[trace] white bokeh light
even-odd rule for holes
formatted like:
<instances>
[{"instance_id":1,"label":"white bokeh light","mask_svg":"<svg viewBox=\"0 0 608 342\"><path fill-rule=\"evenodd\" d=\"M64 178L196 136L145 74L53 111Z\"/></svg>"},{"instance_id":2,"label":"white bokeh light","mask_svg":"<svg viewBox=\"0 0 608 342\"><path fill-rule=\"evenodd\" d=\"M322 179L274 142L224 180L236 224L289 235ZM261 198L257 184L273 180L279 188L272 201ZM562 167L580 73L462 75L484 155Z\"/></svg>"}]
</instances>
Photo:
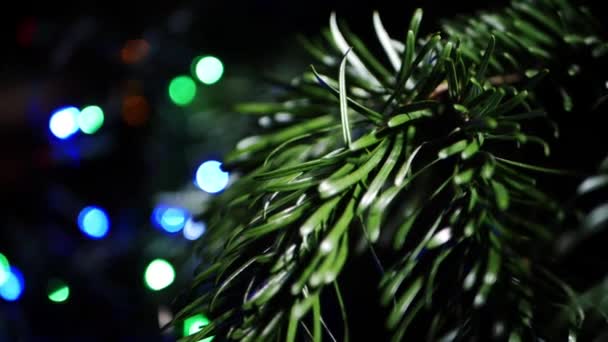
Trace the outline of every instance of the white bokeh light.
<instances>
[{"instance_id":1,"label":"white bokeh light","mask_svg":"<svg viewBox=\"0 0 608 342\"><path fill-rule=\"evenodd\" d=\"M206 230L206 226L204 222L199 222L195 221L191 218L189 219L188 219L184 227L183 231L183 235L186 239L191 240L195 240L199 238L204 234Z\"/></svg>"},{"instance_id":2,"label":"white bokeh light","mask_svg":"<svg viewBox=\"0 0 608 342\"><path fill-rule=\"evenodd\" d=\"M73 107L65 107L57 110L53 113L49 121L49 128L52 134L56 137L60 139L66 139L76 133L79 129L77 118L80 112L77 108Z\"/></svg>"},{"instance_id":3,"label":"white bokeh light","mask_svg":"<svg viewBox=\"0 0 608 342\"><path fill-rule=\"evenodd\" d=\"M223 190L228 185L229 179L229 173L221 170L221 163L214 160L210 160L205 162L200 165L196 172L195 178L195 182L198 187L204 191L211 193L217 193Z\"/></svg>"}]
</instances>

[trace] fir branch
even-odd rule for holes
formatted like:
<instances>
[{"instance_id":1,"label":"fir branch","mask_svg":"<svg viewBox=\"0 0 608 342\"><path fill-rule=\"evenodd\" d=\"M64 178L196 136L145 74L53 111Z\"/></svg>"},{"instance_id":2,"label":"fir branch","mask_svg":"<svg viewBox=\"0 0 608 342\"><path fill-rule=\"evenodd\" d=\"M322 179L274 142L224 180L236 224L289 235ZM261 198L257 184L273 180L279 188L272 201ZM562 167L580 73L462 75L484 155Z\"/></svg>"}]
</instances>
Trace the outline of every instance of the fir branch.
<instances>
[{"instance_id":1,"label":"fir branch","mask_svg":"<svg viewBox=\"0 0 608 342\"><path fill-rule=\"evenodd\" d=\"M293 115L293 122L267 133L245 139L227 158L229 165L245 174L202 215L209 221L209 231L198 247L204 260L212 260L195 278L193 289L204 285L203 295L177 315L180 319L197 310L207 310L215 322L186 340L195 341L211 334L238 340L295 340L303 334L320 341L325 324L321 315L327 285L334 284L348 338L347 311L337 284L343 269L357 251L353 244L363 238L374 253L378 248L391 257L379 285L379 303L392 308L385 321L395 340L402 340L414 320L428 335L482 340L492 337L480 326L511 320L502 335L516 341L534 335L553 340L574 337L581 326L578 317L555 329L536 319L558 305L570 307L573 295L569 287L543 267L549 260L535 251L551 247L550 225L563 209L557 201L536 185L537 171L563 174L567 172L530 164L520 156L529 143L539 145L547 155L550 145L532 129L529 120L548 120L535 89L549 70L555 70L557 88L565 59L582 51L595 51L604 45L584 11L563 0L515 1L503 10L445 21L442 33L424 35L419 32L422 10L413 13L404 42L396 45L375 13L373 26L391 67L386 67L357 36L340 24L332 12L324 44L303 40L304 46L321 64L291 81L284 96L275 103L242 104L238 109L255 114L272 114L286 111ZM312 319L312 331L304 322Z\"/></svg>"}]
</instances>

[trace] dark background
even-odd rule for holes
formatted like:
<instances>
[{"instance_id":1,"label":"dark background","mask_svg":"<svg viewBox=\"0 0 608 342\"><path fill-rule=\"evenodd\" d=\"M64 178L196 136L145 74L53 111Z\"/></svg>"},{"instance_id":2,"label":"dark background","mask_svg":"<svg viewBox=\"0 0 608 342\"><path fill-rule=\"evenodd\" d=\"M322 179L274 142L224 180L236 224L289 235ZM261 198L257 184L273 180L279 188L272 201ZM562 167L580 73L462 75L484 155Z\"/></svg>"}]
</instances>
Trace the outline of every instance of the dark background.
<instances>
[{"instance_id":1,"label":"dark background","mask_svg":"<svg viewBox=\"0 0 608 342\"><path fill-rule=\"evenodd\" d=\"M217 110L239 99L248 99L265 94L258 78L265 72L275 73L286 68L293 74L304 70L310 62L294 40L295 34L315 35L328 21L330 11L335 10L366 40L374 39L371 16L372 10L379 10L386 28L397 38L403 35L413 9L420 6L426 10L421 31L428 32L437 28L438 19L503 5L506 1L372 1L298 1L254 0L241 2L229 1L157 2L141 1L69 3L53 2L53 7L24 2L9 11L3 9L0 56L0 250L23 270L27 288L17 303L0 303L0 340L78 340L164 340L158 332L157 312L160 305L169 306L191 274L187 243L149 227L149 213L157 193L176 190L190 178L194 160L183 151L196 151L200 157L225 153L250 123L235 116L220 117L216 131L191 138L183 138L183 125L171 125L173 112L158 104L166 101L165 87L169 79L188 70L192 58L203 52L220 56L226 67L225 84L210 90L206 101ZM67 104L81 105L92 102L105 102L109 119L99 135L79 140L74 145L56 144L48 134L48 118L54 108ZM92 202L104 205L113 221L112 236L102 241L90 241L80 235L73 218L82 205ZM148 259L164 254L182 262L177 282L166 291L151 294L143 285L141 274ZM115 99L134 87L151 99L150 118L144 126L131 127L120 120ZM141 64L124 65L117 56L125 40L142 38L150 42L151 52ZM62 305L51 304L46 297L46 283L53 276L70 280L72 295L69 302ZM566 164L585 159L589 169L601 157L586 159L572 148L563 150L554 162ZM351 321L352 327L381 327L380 317L366 317L363 309ZM594 147L588 153L605 152L606 144L594 134L587 134L576 143ZM374 288L357 288L367 297L351 299L347 305L366 305L374 300ZM358 273L359 278L375 273L370 258ZM342 285L354 289L363 285L351 274L352 282ZM578 136L573 125L569 137L566 129L566 142ZM230 120L234 120L234 131L228 132Z\"/></svg>"}]
</instances>

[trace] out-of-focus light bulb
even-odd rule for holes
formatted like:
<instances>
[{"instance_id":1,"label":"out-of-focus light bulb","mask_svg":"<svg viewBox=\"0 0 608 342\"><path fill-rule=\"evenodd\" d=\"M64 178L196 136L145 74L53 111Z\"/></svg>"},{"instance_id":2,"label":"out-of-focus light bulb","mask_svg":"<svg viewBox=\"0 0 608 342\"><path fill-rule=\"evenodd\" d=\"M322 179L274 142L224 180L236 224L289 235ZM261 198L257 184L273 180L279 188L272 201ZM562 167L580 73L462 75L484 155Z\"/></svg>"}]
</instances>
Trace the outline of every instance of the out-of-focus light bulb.
<instances>
[{"instance_id":1,"label":"out-of-focus light bulb","mask_svg":"<svg viewBox=\"0 0 608 342\"><path fill-rule=\"evenodd\" d=\"M163 259L156 259L149 263L145 270L144 277L145 283L148 288L154 291L158 291L163 289L167 287L172 284L175 278L175 272L173 266L167 261Z\"/></svg>"},{"instance_id":2,"label":"out-of-focus light bulb","mask_svg":"<svg viewBox=\"0 0 608 342\"><path fill-rule=\"evenodd\" d=\"M220 80L223 75L224 71L224 67L222 62L216 57L212 56L205 56L196 60L194 71L197 78L199 80L203 83L209 85L216 83Z\"/></svg>"},{"instance_id":3,"label":"out-of-focus light bulb","mask_svg":"<svg viewBox=\"0 0 608 342\"><path fill-rule=\"evenodd\" d=\"M58 109L51 115L49 122L49 128L52 134L56 137L60 139L67 139L78 131L79 127L77 122L77 118L80 112L76 107L69 106Z\"/></svg>"},{"instance_id":4,"label":"out-of-focus light bulb","mask_svg":"<svg viewBox=\"0 0 608 342\"><path fill-rule=\"evenodd\" d=\"M221 170L221 165L222 165L219 161L211 160L203 163L199 166L196 172L195 178L195 182L198 187L203 190L209 193L217 193L225 189L228 184L229 180L229 173Z\"/></svg>"},{"instance_id":5,"label":"out-of-focus light bulb","mask_svg":"<svg viewBox=\"0 0 608 342\"><path fill-rule=\"evenodd\" d=\"M18 300L21 296L23 292L24 288L24 281L22 273L15 267L10 267L9 273L7 278L1 286L0 284L0 298L10 302Z\"/></svg>"},{"instance_id":6,"label":"out-of-focus light bulb","mask_svg":"<svg viewBox=\"0 0 608 342\"><path fill-rule=\"evenodd\" d=\"M1 253L0 254L0 286L8 279L10 272L10 265L7 258Z\"/></svg>"},{"instance_id":7,"label":"out-of-focus light bulb","mask_svg":"<svg viewBox=\"0 0 608 342\"><path fill-rule=\"evenodd\" d=\"M153 222L164 230L170 233L174 233L179 231L183 229L190 214L186 210L179 208L175 207L161 206L157 206L153 211L152 216Z\"/></svg>"},{"instance_id":8,"label":"out-of-focus light bulb","mask_svg":"<svg viewBox=\"0 0 608 342\"><path fill-rule=\"evenodd\" d=\"M184 325L183 336L189 336L194 334L202 330L206 326L210 324L210 320L206 316L202 314L198 314L188 318L184 321ZM200 342L209 342L213 340L215 336L212 336L201 340Z\"/></svg>"},{"instance_id":9,"label":"out-of-focus light bulb","mask_svg":"<svg viewBox=\"0 0 608 342\"><path fill-rule=\"evenodd\" d=\"M78 216L78 223L80 230L88 236L94 239L100 239L106 236L107 232L108 234L110 224L108 216L105 211L101 208L94 206L87 206L81 210Z\"/></svg>"},{"instance_id":10,"label":"out-of-focus light bulb","mask_svg":"<svg viewBox=\"0 0 608 342\"><path fill-rule=\"evenodd\" d=\"M164 329L173 319L173 314L170 309L169 307L163 305L159 307L157 316L158 320L159 328ZM166 331L169 332L171 331Z\"/></svg>"},{"instance_id":11,"label":"out-of-focus light bulb","mask_svg":"<svg viewBox=\"0 0 608 342\"><path fill-rule=\"evenodd\" d=\"M48 290L48 296L49 300L55 303L62 303L67 301L70 295L70 289L68 285L62 281L54 280L50 282Z\"/></svg>"},{"instance_id":12,"label":"out-of-focus light bulb","mask_svg":"<svg viewBox=\"0 0 608 342\"><path fill-rule=\"evenodd\" d=\"M206 226L204 222L199 222L195 221L191 218L187 220L183 230L183 235L186 239L191 240L195 240L199 238L204 234L206 230Z\"/></svg>"},{"instance_id":13,"label":"out-of-focus light bulb","mask_svg":"<svg viewBox=\"0 0 608 342\"><path fill-rule=\"evenodd\" d=\"M183 76L178 76L171 80L169 87L169 96L172 102L179 106L185 106L189 104L194 100L196 93L196 84L190 77L182 75Z\"/></svg>"},{"instance_id":14,"label":"out-of-focus light bulb","mask_svg":"<svg viewBox=\"0 0 608 342\"><path fill-rule=\"evenodd\" d=\"M87 106L81 110L77 118L78 125L81 131L86 134L92 134L96 132L100 129L104 122L104 115L103 111L100 107L96 106Z\"/></svg>"}]
</instances>

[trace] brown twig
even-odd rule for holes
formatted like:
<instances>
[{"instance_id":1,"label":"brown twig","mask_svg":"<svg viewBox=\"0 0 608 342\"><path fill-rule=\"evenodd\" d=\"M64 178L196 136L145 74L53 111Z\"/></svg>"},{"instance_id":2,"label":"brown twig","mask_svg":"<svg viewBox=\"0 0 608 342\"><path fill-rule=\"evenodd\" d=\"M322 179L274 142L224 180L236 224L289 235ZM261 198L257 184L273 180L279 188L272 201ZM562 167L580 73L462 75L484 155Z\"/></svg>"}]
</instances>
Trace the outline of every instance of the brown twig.
<instances>
[{"instance_id":1,"label":"brown twig","mask_svg":"<svg viewBox=\"0 0 608 342\"><path fill-rule=\"evenodd\" d=\"M488 81L493 85L511 84L519 82L522 78L521 74L514 73L512 74L503 75L499 75L493 76L488 78ZM444 93L448 91L448 84L446 80L437 86L429 96L429 99L436 99L440 97Z\"/></svg>"}]
</instances>

